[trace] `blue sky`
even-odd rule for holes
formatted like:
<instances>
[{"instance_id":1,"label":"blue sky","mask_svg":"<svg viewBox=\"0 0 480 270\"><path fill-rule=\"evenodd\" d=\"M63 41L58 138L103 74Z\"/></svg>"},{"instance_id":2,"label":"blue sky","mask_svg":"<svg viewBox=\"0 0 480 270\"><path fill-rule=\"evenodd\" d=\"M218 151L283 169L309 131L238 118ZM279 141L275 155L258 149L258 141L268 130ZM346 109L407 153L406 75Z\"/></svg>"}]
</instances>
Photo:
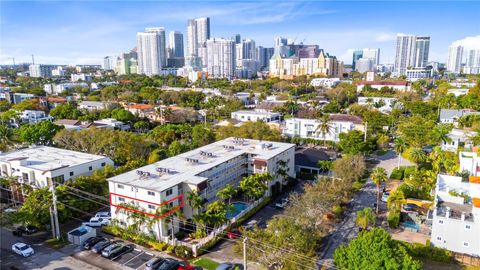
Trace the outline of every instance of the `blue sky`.
<instances>
[{"instance_id":1,"label":"blue sky","mask_svg":"<svg viewBox=\"0 0 480 270\"><path fill-rule=\"evenodd\" d=\"M209 16L211 20L211 37L230 37L237 33L257 41L257 45L272 46L274 37L279 36L294 38L299 42L305 40L305 44L317 44L331 54L335 55L349 64L351 63L351 51L356 48L368 47L381 49L381 63L392 63L394 59L395 39L396 32L431 36L430 60L445 61L449 44L470 36L480 36L479 2L419 1L316 1L209 1L65 1L0 1L0 64L11 63L14 56L17 62L30 62L33 53L37 63L78 64L99 64L105 55L117 55L134 47L136 32L141 31L146 27L164 26L167 31L176 30L186 33L187 19L203 16Z\"/></svg>"}]
</instances>

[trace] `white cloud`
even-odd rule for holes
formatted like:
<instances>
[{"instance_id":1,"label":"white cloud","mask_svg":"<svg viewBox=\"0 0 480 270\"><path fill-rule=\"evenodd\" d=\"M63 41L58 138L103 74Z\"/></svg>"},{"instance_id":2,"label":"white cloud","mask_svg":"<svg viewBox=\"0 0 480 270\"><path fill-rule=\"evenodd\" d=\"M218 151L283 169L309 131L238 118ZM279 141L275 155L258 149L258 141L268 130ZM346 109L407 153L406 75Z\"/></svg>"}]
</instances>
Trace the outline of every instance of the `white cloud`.
<instances>
[{"instance_id":1,"label":"white cloud","mask_svg":"<svg viewBox=\"0 0 480 270\"><path fill-rule=\"evenodd\" d=\"M473 36L465 37L464 39L458 40L452 43L452 45L460 45L464 47L464 49L468 50L473 49L480 49L480 35L476 35L478 36Z\"/></svg>"},{"instance_id":2,"label":"white cloud","mask_svg":"<svg viewBox=\"0 0 480 270\"><path fill-rule=\"evenodd\" d=\"M353 55L353 51L354 53L355 49L347 49L344 53L338 56L338 59L342 60L344 63L345 64L352 64Z\"/></svg>"},{"instance_id":3,"label":"white cloud","mask_svg":"<svg viewBox=\"0 0 480 270\"><path fill-rule=\"evenodd\" d=\"M380 42L387 42L396 40L396 34L392 33L380 33L375 37L375 41Z\"/></svg>"}]
</instances>

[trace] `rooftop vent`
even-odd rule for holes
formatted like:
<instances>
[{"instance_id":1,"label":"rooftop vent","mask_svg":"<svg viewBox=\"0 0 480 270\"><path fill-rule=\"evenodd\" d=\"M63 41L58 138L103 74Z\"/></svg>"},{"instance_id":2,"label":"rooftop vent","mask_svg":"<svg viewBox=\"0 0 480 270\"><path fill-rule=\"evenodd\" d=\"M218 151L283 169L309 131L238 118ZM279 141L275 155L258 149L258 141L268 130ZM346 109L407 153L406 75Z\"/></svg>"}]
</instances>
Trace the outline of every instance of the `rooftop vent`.
<instances>
[{"instance_id":1,"label":"rooftop vent","mask_svg":"<svg viewBox=\"0 0 480 270\"><path fill-rule=\"evenodd\" d=\"M171 172L171 170L167 168L158 167L157 169L156 167L156 170L160 175L165 174L170 174Z\"/></svg>"},{"instance_id":2,"label":"rooftop vent","mask_svg":"<svg viewBox=\"0 0 480 270\"><path fill-rule=\"evenodd\" d=\"M197 164L199 163L199 160L197 159L190 158L186 158L186 161L190 163Z\"/></svg>"}]
</instances>

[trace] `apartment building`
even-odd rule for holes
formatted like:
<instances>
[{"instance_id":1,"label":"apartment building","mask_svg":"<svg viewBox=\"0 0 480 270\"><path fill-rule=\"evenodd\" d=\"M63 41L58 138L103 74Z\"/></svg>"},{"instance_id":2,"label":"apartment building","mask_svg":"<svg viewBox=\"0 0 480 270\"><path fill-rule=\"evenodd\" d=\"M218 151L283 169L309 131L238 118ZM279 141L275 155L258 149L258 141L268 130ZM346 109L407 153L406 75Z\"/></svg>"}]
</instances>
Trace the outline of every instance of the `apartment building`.
<instances>
[{"instance_id":1,"label":"apartment building","mask_svg":"<svg viewBox=\"0 0 480 270\"><path fill-rule=\"evenodd\" d=\"M47 186L50 180L60 183L64 182L79 176L91 175L93 171L101 169L107 165L113 165L113 161L107 157L46 146L32 146L32 147L0 154L0 172L2 176L17 176L19 182L29 184L36 187L43 187Z\"/></svg>"},{"instance_id":2,"label":"apartment building","mask_svg":"<svg viewBox=\"0 0 480 270\"><path fill-rule=\"evenodd\" d=\"M233 112L231 114L231 118L241 122L244 122L251 121L255 122L259 120L263 121L267 123L273 122L274 123L278 123L282 120L282 115L278 113L271 112L265 111L252 111L243 110L239 111Z\"/></svg>"},{"instance_id":3,"label":"apartment building","mask_svg":"<svg viewBox=\"0 0 480 270\"><path fill-rule=\"evenodd\" d=\"M390 112L394 107L397 101L397 98L383 97L358 97L358 104L361 105L368 106L372 106L376 108L378 108L379 111L384 112Z\"/></svg>"},{"instance_id":4,"label":"apartment building","mask_svg":"<svg viewBox=\"0 0 480 270\"><path fill-rule=\"evenodd\" d=\"M286 164L284 168L290 177L294 177L295 144L293 144L236 138L228 138L181 154L108 179L110 195L112 217L124 225L132 224L128 214L134 211L141 211L152 217L158 219L157 226L147 227L142 227L143 231L157 235L162 240L172 232L157 211L162 205L167 204L174 210L182 211L186 219L191 219L194 213L192 208L185 202L189 191L197 191L204 199L207 204L217 200L217 192L228 184L238 186L240 180L245 176L256 173L270 172L274 176L274 180L269 183L271 192L277 190L287 181L276 172L282 165L278 163L283 160ZM179 226L178 221L174 221L173 230L178 232ZM118 207L125 211L117 211Z\"/></svg>"},{"instance_id":5,"label":"apartment building","mask_svg":"<svg viewBox=\"0 0 480 270\"><path fill-rule=\"evenodd\" d=\"M431 239L431 244L437 247L444 248L451 251L476 256L480 256L480 237L477 236L480 231L480 178L476 176L470 176L468 182L463 181L462 177L443 175L438 175L435 191L436 192L434 204Z\"/></svg>"},{"instance_id":6,"label":"apartment building","mask_svg":"<svg viewBox=\"0 0 480 270\"><path fill-rule=\"evenodd\" d=\"M362 119L356 116L343 114L329 114L329 120L330 132L326 133L325 137L317 127L322 123L317 119L295 118L290 118L285 120L285 126L283 130L283 134L290 137L298 137L308 139L308 138L322 140L338 142L340 140L339 136L341 133L348 132L352 130L364 130Z\"/></svg>"}]
</instances>

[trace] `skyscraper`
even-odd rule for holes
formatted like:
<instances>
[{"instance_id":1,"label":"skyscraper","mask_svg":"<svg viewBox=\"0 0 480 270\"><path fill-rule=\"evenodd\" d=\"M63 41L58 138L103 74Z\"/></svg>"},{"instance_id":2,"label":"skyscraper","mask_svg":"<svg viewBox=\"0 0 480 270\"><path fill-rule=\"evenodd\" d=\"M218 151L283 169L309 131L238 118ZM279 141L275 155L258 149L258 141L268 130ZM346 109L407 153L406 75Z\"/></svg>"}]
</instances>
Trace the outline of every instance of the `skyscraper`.
<instances>
[{"instance_id":1,"label":"skyscraper","mask_svg":"<svg viewBox=\"0 0 480 270\"><path fill-rule=\"evenodd\" d=\"M214 38L210 39L206 42L208 54L207 59L207 69L209 77L216 78L233 78L235 70L235 41L230 39Z\"/></svg>"},{"instance_id":2,"label":"skyscraper","mask_svg":"<svg viewBox=\"0 0 480 270\"><path fill-rule=\"evenodd\" d=\"M258 46L256 56L259 63L259 69L264 69L268 68L270 58L273 56L274 52L274 48L267 48L260 46Z\"/></svg>"},{"instance_id":3,"label":"skyscraper","mask_svg":"<svg viewBox=\"0 0 480 270\"><path fill-rule=\"evenodd\" d=\"M405 75L407 68L425 68L428 61L429 49L430 37L418 37L413 35L397 34L397 41L394 70L397 75Z\"/></svg>"},{"instance_id":4,"label":"skyscraper","mask_svg":"<svg viewBox=\"0 0 480 270\"><path fill-rule=\"evenodd\" d=\"M461 71L461 67L463 55L463 47L459 45L453 45L449 46L446 70L448 71L456 73L460 73Z\"/></svg>"},{"instance_id":5,"label":"skyscraper","mask_svg":"<svg viewBox=\"0 0 480 270\"><path fill-rule=\"evenodd\" d=\"M369 48L364 48L363 51L362 58L370 59L372 62L374 66L379 65L380 54L380 50L379 48L375 49Z\"/></svg>"},{"instance_id":6,"label":"skyscraper","mask_svg":"<svg viewBox=\"0 0 480 270\"><path fill-rule=\"evenodd\" d=\"M467 74L480 74L480 49L475 49L477 50L468 50L467 54L466 55L467 59L466 60L466 64L464 68L464 73Z\"/></svg>"},{"instance_id":7,"label":"skyscraper","mask_svg":"<svg viewBox=\"0 0 480 270\"><path fill-rule=\"evenodd\" d=\"M202 60L202 65L205 66L208 61L207 56L207 47L206 43L210 36L210 19L207 17L200 18L194 19L188 21L187 30L187 57L198 57Z\"/></svg>"},{"instance_id":8,"label":"skyscraper","mask_svg":"<svg viewBox=\"0 0 480 270\"><path fill-rule=\"evenodd\" d=\"M236 34L234 37L235 43L237 44L241 43L241 35L240 34Z\"/></svg>"},{"instance_id":9,"label":"skyscraper","mask_svg":"<svg viewBox=\"0 0 480 270\"><path fill-rule=\"evenodd\" d=\"M363 57L363 52L362 50L358 50L353 52L352 67L352 71L355 71L356 69L356 62Z\"/></svg>"},{"instance_id":10,"label":"skyscraper","mask_svg":"<svg viewBox=\"0 0 480 270\"><path fill-rule=\"evenodd\" d=\"M112 56L106 56L105 58L104 56L102 67L103 70L113 70L115 66L116 57Z\"/></svg>"},{"instance_id":11,"label":"skyscraper","mask_svg":"<svg viewBox=\"0 0 480 270\"><path fill-rule=\"evenodd\" d=\"M183 35L181 32L177 31L170 31L169 34L169 48L170 52L169 57L172 58L176 57L179 58L184 57L184 50Z\"/></svg>"},{"instance_id":12,"label":"skyscraper","mask_svg":"<svg viewBox=\"0 0 480 270\"><path fill-rule=\"evenodd\" d=\"M137 33L137 42L138 64L138 74L145 74L149 76L161 73L162 68L166 66L167 60L166 54L166 50L165 29L162 27L157 27L153 28L146 28L145 32L141 32Z\"/></svg>"}]
</instances>

